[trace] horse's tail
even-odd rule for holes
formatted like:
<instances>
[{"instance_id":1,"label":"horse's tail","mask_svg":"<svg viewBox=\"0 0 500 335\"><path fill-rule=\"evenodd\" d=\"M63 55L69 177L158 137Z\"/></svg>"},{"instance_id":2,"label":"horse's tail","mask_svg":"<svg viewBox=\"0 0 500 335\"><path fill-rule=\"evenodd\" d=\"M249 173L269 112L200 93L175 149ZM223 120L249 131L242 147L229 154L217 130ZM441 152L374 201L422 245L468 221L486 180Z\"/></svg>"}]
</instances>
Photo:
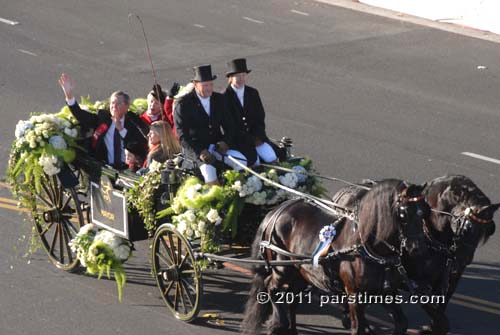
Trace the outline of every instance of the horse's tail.
<instances>
[{"instance_id":1,"label":"horse's tail","mask_svg":"<svg viewBox=\"0 0 500 335\"><path fill-rule=\"evenodd\" d=\"M242 325L242 333L248 335L259 334L263 323L265 322L271 310L269 303L260 303L258 299L263 292L267 293L266 280L269 273L265 266L261 265L262 266L255 266L252 271L254 275L252 282L252 286L249 293L249 297L246 304ZM263 227L261 223L252 246L252 259L259 259L261 235Z\"/></svg>"},{"instance_id":2,"label":"horse's tail","mask_svg":"<svg viewBox=\"0 0 500 335\"><path fill-rule=\"evenodd\" d=\"M242 323L242 332L247 335L260 334L262 325L266 320L270 313L270 306L269 302L265 303L260 303L259 300L260 295L267 292L265 281L267 274L264 268L264 272L259 271L254 274L254 276L251 289L249 293L249 297L245 307L244 317Z\"/></svg>"}]
</instances>

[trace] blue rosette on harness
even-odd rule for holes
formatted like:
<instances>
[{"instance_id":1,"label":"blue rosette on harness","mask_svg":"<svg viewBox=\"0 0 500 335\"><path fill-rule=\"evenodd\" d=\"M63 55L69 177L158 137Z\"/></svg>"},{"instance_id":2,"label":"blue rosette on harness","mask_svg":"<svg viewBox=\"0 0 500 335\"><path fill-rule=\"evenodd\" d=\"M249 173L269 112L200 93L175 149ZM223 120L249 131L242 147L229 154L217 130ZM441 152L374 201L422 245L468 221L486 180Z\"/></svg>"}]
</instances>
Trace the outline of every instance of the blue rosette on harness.
<instances>
[{"instance_id":1,"label":"blue rosette on harness","mask_svg":"<svg viewBox=\"0 0 500 335\"><path fill-rule=\"evenodd\" d=\"M337 233L334 224L329 224L331 225L324 226L321 230L319 234L319 238L320 242L313 253L313 266L318 266L319 262L319 258L327 254L331 244L335 238Z\"/></svg>"}]
</instances>

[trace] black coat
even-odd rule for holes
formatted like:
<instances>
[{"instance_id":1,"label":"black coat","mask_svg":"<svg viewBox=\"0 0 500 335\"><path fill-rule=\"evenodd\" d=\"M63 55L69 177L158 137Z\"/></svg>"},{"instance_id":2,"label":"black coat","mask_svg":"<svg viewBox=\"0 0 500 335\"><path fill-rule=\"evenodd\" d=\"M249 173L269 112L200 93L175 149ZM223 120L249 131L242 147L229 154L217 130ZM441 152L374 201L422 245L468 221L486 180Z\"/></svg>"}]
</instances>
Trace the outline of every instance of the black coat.
<instances>
[{"instance_id":1,"label":"black coat","mask_svg":"<svg viewBox=\"0 0 500 335\"><path fill-rule=\"evenodd\" d=\"M74 105L69 106L71 112L75 118L79 121L82 131L94 130L94 137L96 135L95 144L91 146L90 150L94 152L97 159L107 163L107 150L104 139L107 132L112 122L111 113L107 110L98 110L96 114L83 110L82 110L76 101ZM124 126L127 130L127 133L123 141L124 148L129 143L135 142L144 147L144 156L146 156L147 150L147 140L146 136L148 132L148 128L137 115L131 112L127 112L125 116ZM98 131L103 129L106 131Z\"/></svg>"},{"instance_id":2,"label":"black coat","mask_svg":"<svg viewBox=\"0 0 500 335\"><path fill-rule=\"evenodd\" d=\"M235 138L236 146L247 158L249 165L254 164L256 157L255 143L256 139L269 143L281 161L286 158L286 151L279 147L268 138L265 129L265 112L258 90L252 87L245 85L244 98L244 106L242 106L235 91L228 85L224 93L227 105L236 125Z\"/></svg>"},{"instance_id":3,"label":"black coat","mask_svg":"<svg viewBox=\"0 0 500 335\"><path fill-rule=\"evenodd\" d=\"M210 99L210 116L208 116L194 90L178 100L174 113L174 121L178 138L185 154L191 159L199 162L199 156L202 151L208 148L210 144L215 144L220 141L225 141L231 148L234 143L234 125L233 120L228 113L224 98L222 94L214 92Z\"/></svg>"},{"instance_id":4,"label":"black coat","mask_svg":"<svg viewBox=\"0 0 500 335\"><path fill-rule=\"evenodd\" d=\"M258 91L254 88L249 86L245 86L244 97L244 106L242 106L235 92L229 84L224 93L230 113L234 118L237 126L236 135L237 141L240 142L245 138L246 138L245 142L251 141L254 144L256 137L262 141L266 141L268 140L265 129L265 112Z\"/></svg>"}]
</instances>

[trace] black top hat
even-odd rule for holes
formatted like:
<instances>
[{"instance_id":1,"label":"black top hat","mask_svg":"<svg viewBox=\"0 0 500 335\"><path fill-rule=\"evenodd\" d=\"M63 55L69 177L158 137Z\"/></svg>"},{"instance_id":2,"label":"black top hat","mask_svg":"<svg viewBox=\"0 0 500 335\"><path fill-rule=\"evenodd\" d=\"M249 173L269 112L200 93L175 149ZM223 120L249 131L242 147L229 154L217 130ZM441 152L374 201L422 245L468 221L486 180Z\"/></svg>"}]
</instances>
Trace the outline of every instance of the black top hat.
<instances>
[{"instance_id":1,"label":"black top hat","mask_svg":"<svg viewBox=\"0 0 500 335\"><path fill-rule=\"evenodd\" d=\"M240 59L235 59L226 64L227 65L230 71L226 73L226 77L229 77L234 74L241 73L249 73L252 71L248 69L247 68L246 59L244 58L238 58Z\"/></svg>"},{"instance_id":2,"label":"black top hat","mask_svg":"<svg viewBox=\"0 0 500 335\"><path fill-rule=\"evenodd\" d=\"M162 90L162 88L159 84L155 84L152 88L150 92L155 99L156 99L163 105L165 101L166 97L166 93ZM159 97L158 95L159 93Z\"/></svg>"},{"instance_id":3,"label":"black top hat","mask_svg":"<svg viewBox=\"0 0 500 335\"><path fill-rule=\"evenodd\" d=\"M211 81L216 79L217 77L216 75L212 75L211 65L209 64L205 64L207 65L202 65L193 67L194 75L193 81L202 82Z\"/></svg>"}]
</instances>

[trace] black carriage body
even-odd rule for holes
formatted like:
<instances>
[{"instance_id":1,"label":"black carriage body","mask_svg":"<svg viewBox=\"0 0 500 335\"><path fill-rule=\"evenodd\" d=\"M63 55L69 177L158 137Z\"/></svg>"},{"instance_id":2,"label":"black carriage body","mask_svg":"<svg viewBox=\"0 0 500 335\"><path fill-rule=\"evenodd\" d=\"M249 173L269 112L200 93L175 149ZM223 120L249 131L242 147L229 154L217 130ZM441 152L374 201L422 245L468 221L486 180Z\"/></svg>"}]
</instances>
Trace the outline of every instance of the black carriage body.
<instances>
[{"instance_id":1,"label":"black carriage body","mask_svg":"<svg viewBox=\"0 0 500 335\"><path fill-rule=\"evenodd\" d=\"M144 227L143 221L139 214L133 209L127 206L126 190L139 180L139 176L134 175L126 172L122 173L110 167L105 165L91 157L86 155L80 155L74 163L80 173L85 176L85 180L80 182L88 185L80 185L81 188L85 189L85 200L87 203L87 217L88 223L92 223L103 229L105 229L131 241L140 241L148 238L148 233Z\"/></svg>"}]
</instances>

